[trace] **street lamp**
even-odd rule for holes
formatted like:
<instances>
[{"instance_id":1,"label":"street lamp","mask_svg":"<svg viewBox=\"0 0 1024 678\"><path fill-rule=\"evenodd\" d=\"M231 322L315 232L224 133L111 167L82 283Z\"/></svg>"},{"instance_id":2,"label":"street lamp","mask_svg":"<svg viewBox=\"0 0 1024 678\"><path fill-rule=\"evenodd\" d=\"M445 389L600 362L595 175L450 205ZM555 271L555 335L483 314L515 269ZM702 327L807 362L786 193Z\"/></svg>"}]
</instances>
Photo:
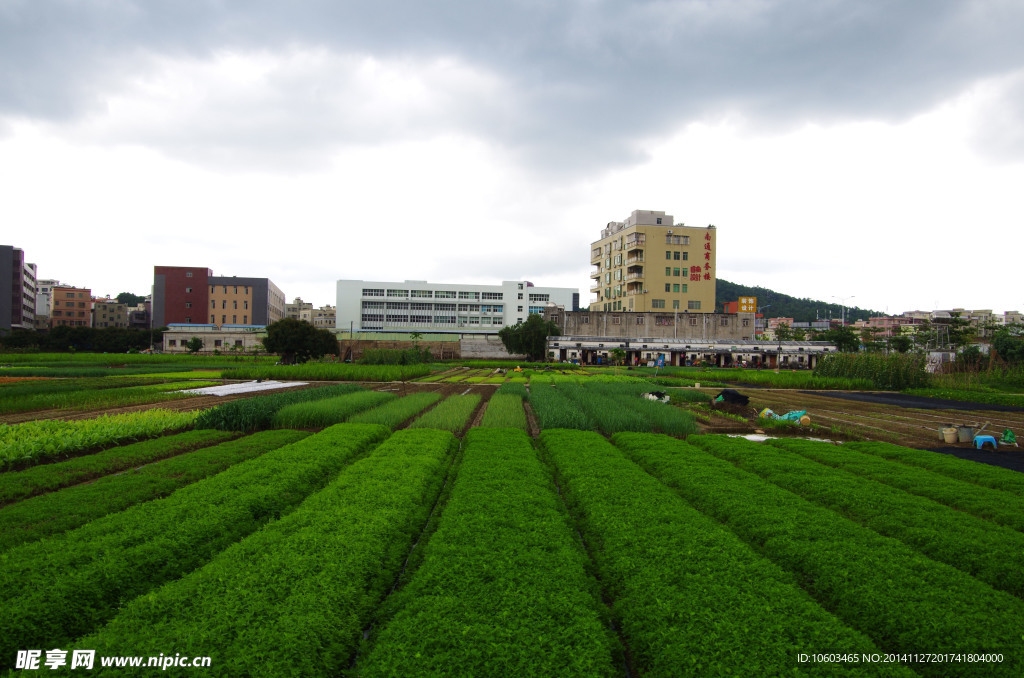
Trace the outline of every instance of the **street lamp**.
<instances>
[{"instance_id":1,"label":"street lamp","mask_svg":"<svg viewBox=\"0 0 1024 678\"><path fill-rule=\"evenodd\" d=\"M845 327L845 316L846 300L851 299L856 297L853 295L845 297L841 297L833 295L833 299L834 298L841 300L842 304L842 313L841 322L843 327Z\"/></svg>"}]
</instances>

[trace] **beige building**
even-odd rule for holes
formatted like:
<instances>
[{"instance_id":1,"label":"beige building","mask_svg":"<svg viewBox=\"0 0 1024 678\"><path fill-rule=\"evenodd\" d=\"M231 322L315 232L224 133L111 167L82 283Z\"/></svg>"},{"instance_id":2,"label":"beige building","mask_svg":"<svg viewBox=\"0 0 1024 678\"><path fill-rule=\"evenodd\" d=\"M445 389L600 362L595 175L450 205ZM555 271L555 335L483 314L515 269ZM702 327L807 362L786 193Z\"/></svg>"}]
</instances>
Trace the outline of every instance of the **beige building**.
<instances>
[{"instance_id":1,"label":"beige building","mask_svg":"<svg viewBox=\"0 0 1024 678\"><path fill-rule=\"evenodd\" d=\"M255 325L264 326L285 318L286 306L284 294L273 282L266 278L210 277L208 281L209 287L209 323L216 325Z\"/></svg>"},{"instance_id":2,"label":"beige building","mask_svg":"<svg viewBox=\"0 0 1024 678\"><path fill-rule=\"evenodd\" d=\"M623 222L610 222L601 232L601 239L591 245L592 283L590 290L596 297L589 306L592 311L672 312L713 313L715 309L716 265L716 230L714 226L703 228L675 224L673 216L661 211L636 210Z\"/></svg>"},{"instance_id":3,"label":"beige building","mask_svg":"<svg viewBox=\"0 0 1024 678\"><path fill-rule=\"evenodd\" d=\"M95 328L128 328L128 310L127 306L109 298L98 298L92 300L92 326Z\"/></svg>"},{"instance_id":4,"label":"beige building","mask_svg":"<svg viewBox=\"0 0 1024 678\"><path fill-rule=\"evenodd\" d=\"M91 289L85 288L77 288L69 286L53 286L51 290L51 303L50 324L51 328L61 326L86 327L91 326L92 314L91 315L92 301Z\"/></svg>"}]
</instances>

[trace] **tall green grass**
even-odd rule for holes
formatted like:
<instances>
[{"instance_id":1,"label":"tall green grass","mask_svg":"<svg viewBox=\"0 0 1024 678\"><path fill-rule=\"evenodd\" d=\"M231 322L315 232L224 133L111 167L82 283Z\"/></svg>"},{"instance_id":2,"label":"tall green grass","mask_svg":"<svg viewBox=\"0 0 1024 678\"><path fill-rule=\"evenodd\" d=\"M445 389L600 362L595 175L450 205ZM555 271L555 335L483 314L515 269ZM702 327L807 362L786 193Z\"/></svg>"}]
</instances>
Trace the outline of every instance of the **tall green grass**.
<instances>
[{"instance_id":1,"label":"tall green grass","mask_svg":"<svg viewBox=\"0 0 1024 678\"><path fill-rule=\"evenodd\" d=\"M315 388L295 389L279 393L255 395L251 397L232 401L202 412L197 420L196 427L246 432L253 432L271 427L274 414L283 407L291 404L333 397L362 390L361 386L354 384L339 384Z\"/></svg>"},{"instance_id":2,"label":"tall green grass","mask_svg":"<svg viewBox=\"0 0 1024 678\"><path fill-rule=\"evenodd\" d=\"M290 365L245 366L226 369L222 372L223 378L244 380L263 379L329 381L404 381L428 375L431 371L430 367L424 364L412 365L365 365L334 363L306 363L301 365Z\"/></svg>"},{"instance_id":3,"label":"tall green grass","mask_svg":"<svg viewBox=\"0 0 1024 678\"><path fill-rule=\"evenodd\" d=\"M925 370L925 356L916 354L844 353L835 353L823 357L814 371L815 376L826 377L870 380L874 388L897 391L910 388L920 388L928 385L928 376Z\"/></svg>"},{"instance_id":4,"label":"tall green grass","mask_svg":"<svg viewBox=\"0 0 1024 678\"><path fill-rule=\"evenodd\" d=\"M360 391L340 396L288 405L280 409L273 417L273 427L278 428L322 428L345 421L352 415L395 398L395 394L373 391Z\"/></svg>"},{"instance_id":5,"label":"tall green grass","mask_svg":"<svg viewBox=\"0 0 1024 678\"><path fill-rule=\"evenodd\" d=\"M475 394L450 396L431 410L417 419L411 424L409 428L429 428L449 431L457 435L467 426L469 420L481 399L481 395Z\"/></svg>"},{"instance_id":6,"label":"tall green grass","mask_svg":"<svg viewBox=\"0 0 1024 678\"><path fill-rule=\"evenodd\" d=\"M527 420L523 404L523 398L515 394L505 394L495 393L488 402L480 426L486 428L514 428L527 431Z\"/></svg>"},{"instance_id":7,"label":"tall green grass","mask_svg":"<svg viewBox=\"0 0 1024 678\"><path fill-rule=\"evenodd\" d=\"M381 424L393 430L409 419L436 402L441 398L439 393L430 392L412 394L386 402L349 418L349 423L364 423Z\"/></svg>"}]
</instances>

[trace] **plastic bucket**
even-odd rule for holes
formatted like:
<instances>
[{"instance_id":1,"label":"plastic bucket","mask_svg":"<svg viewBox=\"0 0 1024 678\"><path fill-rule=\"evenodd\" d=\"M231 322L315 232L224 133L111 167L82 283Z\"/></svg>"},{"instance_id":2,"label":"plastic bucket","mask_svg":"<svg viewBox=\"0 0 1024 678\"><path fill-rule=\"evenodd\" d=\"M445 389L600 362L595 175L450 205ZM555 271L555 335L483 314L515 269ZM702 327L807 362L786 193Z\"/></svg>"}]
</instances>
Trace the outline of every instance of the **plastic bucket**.
<instances>
[{"instance_id":1,"label":"plastic bucket","mask_svg":"<svg viewBox=\"0 0 1024 678\"><path fill-rule=\"evenodd\" d=\"M972 442L974 435L975 431L975 427L965 426L959 426L958 429L959 442L966 443Z\"/></svg>"},{"instance_id":2,"label":"plastic bucket","mask_svg":"<svg viewBox=\"0 0 1024 678\"><path fill-rule=\"evenodd\" d=\"M943 428L942 430L944 442L949 443L953 443L957 442L958 436L958 429L950 427L952 428Z\"/></svg>"}]
</instances>

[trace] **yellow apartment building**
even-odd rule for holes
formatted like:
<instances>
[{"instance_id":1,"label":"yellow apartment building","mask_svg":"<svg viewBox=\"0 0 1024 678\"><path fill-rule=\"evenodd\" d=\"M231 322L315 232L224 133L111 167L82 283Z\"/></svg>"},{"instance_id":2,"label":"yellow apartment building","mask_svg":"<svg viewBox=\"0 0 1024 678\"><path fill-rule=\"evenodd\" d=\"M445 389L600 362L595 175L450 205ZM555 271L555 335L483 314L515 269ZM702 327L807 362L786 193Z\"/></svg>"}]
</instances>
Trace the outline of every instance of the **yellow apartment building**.
<instances>
[{"instance_id":1,"label":"yellow apartment building","mask_svg":"<svg viewBox=\"0 0 1024 678\"><path fill-rule=\"evenodd\" d=\"M622 311L643 312L672 311L696 313L713 313L715 309L716 265L716 230L714 226L696 227L675 224L673 216L661 211L635 210L624 222L609 222L601 232L601 238L591 245L592 281L590 291L597 296L590 303L590 311Z\"/></svg>"},{"instance_id":2,"label":"yellow apartment building","mask_svg":"<svg viewBox=\"0 0 1024 678\"><path fill-rule=\"evenodd\" d=\"M285 318L286 306L284 294L273 282L264 278L217 277L213 276L208 278L209 290L209 323L216 325L257 325L264 326Z\"/></svg>"}]
</instances>

